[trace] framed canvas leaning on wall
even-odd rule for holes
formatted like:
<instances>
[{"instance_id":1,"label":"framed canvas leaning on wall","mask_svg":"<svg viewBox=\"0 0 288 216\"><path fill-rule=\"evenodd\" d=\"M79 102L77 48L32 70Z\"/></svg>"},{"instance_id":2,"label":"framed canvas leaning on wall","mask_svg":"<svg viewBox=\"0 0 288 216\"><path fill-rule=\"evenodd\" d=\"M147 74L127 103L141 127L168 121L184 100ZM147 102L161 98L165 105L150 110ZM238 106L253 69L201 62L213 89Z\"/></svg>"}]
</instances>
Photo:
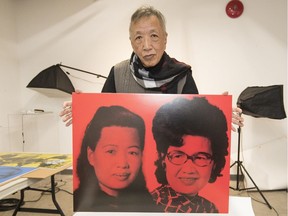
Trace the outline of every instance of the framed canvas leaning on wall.
<instances>
[{"instance_id":1,"label":"framed canvas leaning on wall","mask_svg":"<svg viewBox=\"0 0 288 216\"><path fill-rule=\"evenodd\" d=\"M232 96L214 95L180 95L158 94L124 94L94 93L82 93L72 95L73 105L73 164L74 212L163 212L186 213L228 213L230 165L230 151L232 100Z\"/></svg>"}]
</instances>

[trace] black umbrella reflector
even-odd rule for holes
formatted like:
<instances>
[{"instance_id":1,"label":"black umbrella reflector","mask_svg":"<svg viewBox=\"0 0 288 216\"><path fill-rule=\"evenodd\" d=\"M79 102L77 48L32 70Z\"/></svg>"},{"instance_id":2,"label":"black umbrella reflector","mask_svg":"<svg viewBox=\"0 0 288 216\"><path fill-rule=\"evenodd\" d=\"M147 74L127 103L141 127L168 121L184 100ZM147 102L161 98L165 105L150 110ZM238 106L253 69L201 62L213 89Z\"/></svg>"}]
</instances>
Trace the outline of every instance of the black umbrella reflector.
<instances>
[{"instance_id":1,"label":"black umbrella reflector","mask_svg":"<svg viewBox=\"0 0 288 216\"><path fill-rule=\"evenodd\" d=\"M27 88L33 88L34 90L47 89L56 89L64 92L70 94L75 91L74 87L71 82L71 81L64 71L63 71L59 65L54 65L42 71L35 77L33 78L27 86Z\"/></svg>"},{"instance_id":2,"label":"black umbrella reflector","mask_svg":"<svg viewBox=\"0 0 288 216\"><path fill-rule=\"evenodd\" d=\"M286 115L283 102L283 85L274 85L272 86L259 86L247 87L239 96L237 101L237 105L241 108L244 114L249 115L255 117L264 117L274 119L282 119L286 118Z\"/></svg>"}]
</instances>

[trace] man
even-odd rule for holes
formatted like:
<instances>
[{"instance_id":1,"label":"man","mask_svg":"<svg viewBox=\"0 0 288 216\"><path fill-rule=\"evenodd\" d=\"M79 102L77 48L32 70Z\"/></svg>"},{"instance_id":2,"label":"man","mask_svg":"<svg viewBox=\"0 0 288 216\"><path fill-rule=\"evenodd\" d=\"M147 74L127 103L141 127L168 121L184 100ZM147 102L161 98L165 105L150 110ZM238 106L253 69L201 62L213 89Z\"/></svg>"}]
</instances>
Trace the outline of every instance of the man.
<instances>
[{"instance_id":1,"label":"man","mask_svg":"<svg viewBox=\"0 0 288 216\"><path fill-rule=\"evenodd\" d=\"M103 87L102 92L119 93L145 93L190 94L198 94L198 90L192 75L192 71L190 66L171 57L165 52L167 40L167 34L166 30L165 19L161 12L150 6L143 6L136 10L132 16L129 29L131 46L134 49L130 59L124 61L117 64L112 68L108 77ZM61 111L60 115L68 127L72 122L72 102L68 101L63 103L63 111ZM239 126L243 126L243 118L239 115L242 112L240 108L233 108L232 122ZM236 128L232 127L232 128L235 132Z\"/></svg>"}]
</instances>

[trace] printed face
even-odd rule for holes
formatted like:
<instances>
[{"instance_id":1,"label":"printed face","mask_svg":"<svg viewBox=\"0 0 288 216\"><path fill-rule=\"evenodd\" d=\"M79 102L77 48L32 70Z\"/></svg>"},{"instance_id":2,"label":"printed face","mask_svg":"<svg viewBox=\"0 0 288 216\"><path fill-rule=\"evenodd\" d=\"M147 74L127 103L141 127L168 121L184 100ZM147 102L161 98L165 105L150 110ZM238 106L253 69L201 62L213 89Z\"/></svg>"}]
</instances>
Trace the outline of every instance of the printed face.
<instances>
[{"instance_id":1,"label":"printed face","mask_svg":"<svg viewBox=\"0 0 288 216\"><path fill-rule=\"evenodd\" d=\"M167 36L166 32L164 30L161 26L159 21L156 16L152 16L148 17L144 17L137 21L131 24L130 31L130 39L133 50L140 59L142 63L145 67L152 67L156 65L160 60L166 48Z\"/></svg>"},{"instance_id":2,"label":"printed face","mask_svg":"<svg viewBox=\"0 0 288 216\"><path fill-rule=\"evenodd\" d=\"M171 146L168 148L167 155L165 158L166 170L166 174L167 180L171 187L177 192L188 195L195 195L208 183L212 169L214 163L208 155L212 156L211 144L208 138L200 136L185 135L181 138L183 138L183 146L179 147Z\"/></svg>"},{"instance_id":3,"label":"printed face","mask_svg":"<svg viewBox=\"0 0 288 216\"><path fill-rule=\"evenodd\" d=\"M140 142L138 133L137 129L126 127L113 126L109 127L105 127L102 129L100 138L94 152L88 146L87 153L89 162L94 168L95 173L99 181L99 185L102 190L108 194L112 196L117 196L119 190L123 189L129 186L135 179L140 169L142 157L142 153L140 147Z\"/></svg>"}]
</instances>

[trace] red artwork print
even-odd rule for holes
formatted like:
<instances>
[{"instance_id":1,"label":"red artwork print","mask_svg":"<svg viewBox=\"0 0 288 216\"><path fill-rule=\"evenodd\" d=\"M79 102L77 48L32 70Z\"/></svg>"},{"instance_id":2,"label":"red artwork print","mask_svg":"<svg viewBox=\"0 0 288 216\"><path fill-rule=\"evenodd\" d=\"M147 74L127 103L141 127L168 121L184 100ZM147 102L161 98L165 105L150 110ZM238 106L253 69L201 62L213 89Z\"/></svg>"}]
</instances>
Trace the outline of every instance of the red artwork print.
<instances>
[{"instance_id":1,"label":"red artwork print","mask_svg":"<svg viewBox=\"0 0 288 216\"><path fill-rule=\"evenodd\" d=\"M158 110L164 105L179 99L185 99L185 101L191 101L197 98L205 100L209 106L215 107L224 115L226 122L226 126L227 145L224 165L219 172L223 175L214 179L213 183L207 183L211 181L210 174L216 166L213 156L213 147L214 143L203 135L199 136L189 135L181 136L182 144L178 146L174 145L165 150L163 161L166 167L166 177L170 172L172 177L167 177L167 180L173 190L181 190L181 186L186 191L191 190L191 194L196 193L210 202L214 204L220 213L228 213L229 188L230 170L230 153L232 101L232 96L214 95L193 95L137 94L82 93L80 94L73 94L73 181L74 192L78 190L80 185L79 176L79 168L85 174L86 167L79 166L79 160L82 144L83 146L85 133L93 127L92 122L96 112L104 108L110 109L111 107L115 108L114 115L118 109L130 113L129 120L119 123L122 118L112 117L110 113L106 118L102 113L103 124L105 129L97 130L95 125L95 133L99 133L99 137L96 147L86 147L87 163L92 166L97 163L96 150L105 154L106 161L105 163L106 167L100 171L93 169L98 175L96 183L99 190L112 196L116 197L127 187L138 179L137 175L143 172L146 187L148 192L153 196L156 194L155 189L161 186L155 173L156 169L155 163L159 156L158 152L161 146L157 148L155 139L153 133L153 121ZM141 135L138 138L135 131L128 121L135 117L134 114L144 121L145 128L144 137L144 148L142 152ZM105 169L110 171L116 180L110 184L103 179L99 173L103 174ZM86 209L82 205L74 203L74 211L98 211L97 208ZM148 209L145 205L141 210L141 202L139 208L131 209L128 211L144 211L151 212L163 210ZM172 107L175 112L181 112L181 104L176 104ZM113 168L112 163L117 154L118 157L116 168ZM108 121L118 120L116 126L111 123L105 122L105 118ZM79 199L82 193L78 192L74 195L74 199ZM200 119L200 122L193 122L194 125L205 124ZM85 194L89 194L89 184L86 189L84 187ZM117 208L110 211L125 211ZM213 125L211 130L220 126L218 125ZM202 177L204 183L199 183ZM202 188L196 192L197 187ZM133 138L127 138L128 134ZM131 195L128 199L134 199ZM98 203L104 201L102 198ZM205 107L201 108L204 112ZM172 143L174 138L171 136ZM136 164L134 167L130 164ZM108 120L110 116L112 120ZM195 149L197 145L198 150ZM167 155L171 152L170 156Z\"/></svg>"}]
</instances>

